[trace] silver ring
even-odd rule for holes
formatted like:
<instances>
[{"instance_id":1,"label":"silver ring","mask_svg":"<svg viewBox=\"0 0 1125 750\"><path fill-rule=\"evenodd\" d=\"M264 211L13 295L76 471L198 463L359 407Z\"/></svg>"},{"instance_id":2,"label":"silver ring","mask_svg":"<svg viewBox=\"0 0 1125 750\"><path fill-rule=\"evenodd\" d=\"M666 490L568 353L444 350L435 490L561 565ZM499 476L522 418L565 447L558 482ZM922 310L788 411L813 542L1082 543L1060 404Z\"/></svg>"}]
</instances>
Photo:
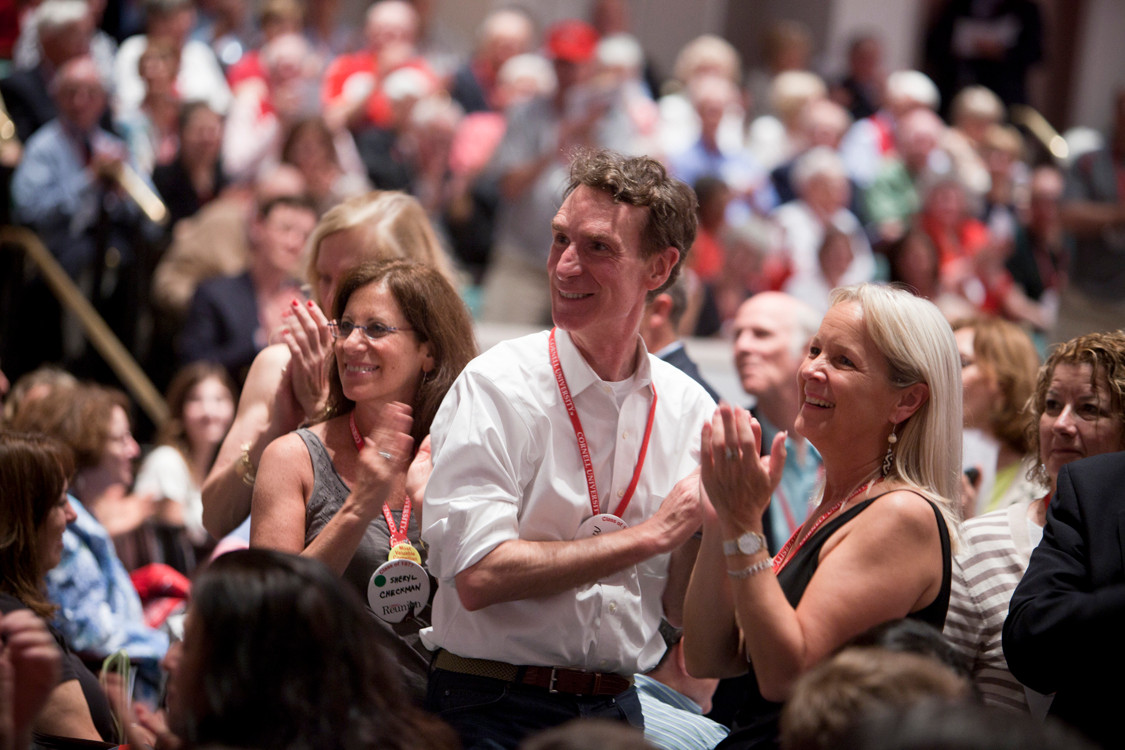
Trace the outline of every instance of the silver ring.
<instances>
[{"instance_id":1,"label":"silver ring","mask_svg":"<svg viewBox=\"0 0 1125 750\"><path fill-rule=\"evenodd\" d=\"M727 447L725 450L725 458L728 460L735 460L737 457L737 453L733 448Z\"/></svg>"},{"instance_id":2,"label":"silver ring","mask_svg":"<svg viewBox=\"0 0 1125 750\"><path fill-rule=\"evenodd\" d=\"M378 451L379 455L388 461L393 460L394 456L390 452L384 451Z\"/></svg>"}]
</instances>

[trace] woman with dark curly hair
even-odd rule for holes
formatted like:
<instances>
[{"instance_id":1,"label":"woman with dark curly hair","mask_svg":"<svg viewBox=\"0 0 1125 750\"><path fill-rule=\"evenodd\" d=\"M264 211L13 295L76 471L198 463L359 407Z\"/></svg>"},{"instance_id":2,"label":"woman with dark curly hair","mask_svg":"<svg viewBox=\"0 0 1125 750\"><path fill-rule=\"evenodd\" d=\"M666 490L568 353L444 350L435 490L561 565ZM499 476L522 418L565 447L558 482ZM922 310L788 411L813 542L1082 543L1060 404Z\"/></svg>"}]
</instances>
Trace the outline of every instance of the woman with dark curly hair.
<instances>
[{"instance_id":1,"label":"woman with dark curly hair","mask_svg":"<svg viewBox=\"0 0 1125 750\"><path fill-rule=\"evenodd\" d=\"M181 653L172 662L168 687L168 727L190 747L217 746L278 750L431 748L441 750L458 746L451 729L409 704L386 649L385 638L349 587L320 562L272 550L254 549L234 551L215 559L195 580Z\"/></svg>"},{"instance_id":2,"label":"woman with dark curly hair","mask_svg":"<svg viewBox=\"0 0 1125 750\"><path fill-rule=\"evenodd\" d=\"M1039 371L1035 390L1030 401L1030 420L1026 423L1031 449L1038 459L1030 474L1047 489L1027 500L967 521L963 526L963 546L954 560L952 593L945 633L972 661L973 677L986 703L1042 714L1048 701L1021 684L1010 674L1002 649L1002 631L1010 597L1026 571L1032 552L1042 538L1049 500L1055 493L1060 468L1077 459L1125 449L1125 331L1082 335L1055 348Z\"/></svg>"}]
</instances>

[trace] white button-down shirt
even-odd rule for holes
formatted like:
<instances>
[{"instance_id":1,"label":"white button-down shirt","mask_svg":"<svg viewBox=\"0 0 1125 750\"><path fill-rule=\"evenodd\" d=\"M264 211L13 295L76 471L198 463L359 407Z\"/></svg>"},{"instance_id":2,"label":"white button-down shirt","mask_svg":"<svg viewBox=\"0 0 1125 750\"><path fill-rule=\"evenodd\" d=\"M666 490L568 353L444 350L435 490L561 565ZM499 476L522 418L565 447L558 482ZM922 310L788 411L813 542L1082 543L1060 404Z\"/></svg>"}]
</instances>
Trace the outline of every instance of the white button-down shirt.
<instances>
[{"instance_id":1,"label":"white button-down shirt","mask_svg":"<svg viewBox=\"0 0 1125 750\"><path fill-rule=\"evenodd\" d=\"M440 581L433 606L433 626L421 632L424 644L466 657L492 659L517 664L569 667L629 675L652 668L665 648L658 632L669 554L660 555L594 583L553 595L496 604L474 612L464 610L456 593L454 577L507 540L569 541L592 512L580 452L549 361L547 331L502 343L471 362L451 388L431 427L434 467L425 496L422 539L429 546L428 569ZM715 403L697 383L674 367L645 353L638 337L640 364L620 408L613 392L586 363L566 333L556 333L560 362L588 440L602 513L617 513L620 494L629 486L637 462L655 383L658 399L646 461L635 493L622 519L632 527L653 516L674 485L698 465L701 424L713 414Z\"/></svg>"}]
</instances>

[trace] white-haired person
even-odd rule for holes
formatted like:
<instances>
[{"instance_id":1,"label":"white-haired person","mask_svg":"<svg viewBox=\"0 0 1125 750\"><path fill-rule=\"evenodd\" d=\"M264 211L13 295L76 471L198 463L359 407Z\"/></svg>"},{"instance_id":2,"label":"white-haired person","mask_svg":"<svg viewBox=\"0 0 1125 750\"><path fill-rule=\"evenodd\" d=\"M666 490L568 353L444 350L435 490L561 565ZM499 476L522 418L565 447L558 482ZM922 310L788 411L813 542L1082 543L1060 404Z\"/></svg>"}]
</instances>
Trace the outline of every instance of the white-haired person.
<instances>
[{"instance_id":1,"label":"white-haired person","mask_svg":"<svg viewBox=\"0 0 1125 750\"><path fill-rule=\"evenodd\" d=\"M895 155L895 135L900 117L914 109L922 107L937 111L941 98L936 86L928 76L916 70L897 70L887 77L882 107L873 115L855 122L844 137L840 147L849 175L861 188L866 189L872 184L882 167L884 158Z\"/></svg>"},{"instance_id":2,"label":"white-haired person","mask_svg":"<svg viewBox=\"0 0 1125 750\"><path fill-rule=\"evenodd\" d=\"M851 188L843 162L837 152L826 146L811 149L797 159L791 174L792 183L798 198L777 208L772 215L783 231L791 274L790 279L794 284L804 285L821 274L819 252L826 235L834 230L848 236L852 257L837 283L845 285L874 280L876 268L871 246L859 220L849 208Z\"/></svg>"},{"instance_id":3,"label":"white-haired person","mask_svg":"<svg viewBox=\"0 0 1125 750\"><path fill-rule=\"evenodd\" d=\"M801 406L793 428L815 446L823 458L824 480L808 518L772 560L765 544L762 519L784 468L784 433L774 438L770 460L760 457L761 426L746 411L722 404L702 432L702 481L708 497L702 541L685 604L685 652L691 674L727 677L753 671L757 689L748 695L722 748L764 747L776 744L778 713L798 677L851 639L874 625L905 617L942 627L949 601L952 547L960 469L961 395L957 349L952 332L936 307L900 289L866 284L838 289L798 372Z\"/></svg>"}]
</instances>

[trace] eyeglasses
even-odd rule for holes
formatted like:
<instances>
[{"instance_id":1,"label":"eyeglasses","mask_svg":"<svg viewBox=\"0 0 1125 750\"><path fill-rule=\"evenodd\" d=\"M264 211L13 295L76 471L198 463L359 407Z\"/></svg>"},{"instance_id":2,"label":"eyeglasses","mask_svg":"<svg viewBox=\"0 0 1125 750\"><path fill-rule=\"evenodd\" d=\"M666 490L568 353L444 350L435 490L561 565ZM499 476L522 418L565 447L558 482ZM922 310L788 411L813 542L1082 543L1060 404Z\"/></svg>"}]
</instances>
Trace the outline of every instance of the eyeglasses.
<instances>
[{"instance_id":1,"label":"eyeglasses","mask_svg":"<svg viewBox=\"0 0 1125 750\"><path fill-rule=\"evenodd\" d=\"M345 340L350 337L353 331L360 330L369 341L377 341L393 333L404 331L412 331L412 328L388 326L380 323L373 323L366 326L357 325L349 321L332 321L327 325L334 339Z\"/></svg>"}]
</instances>

